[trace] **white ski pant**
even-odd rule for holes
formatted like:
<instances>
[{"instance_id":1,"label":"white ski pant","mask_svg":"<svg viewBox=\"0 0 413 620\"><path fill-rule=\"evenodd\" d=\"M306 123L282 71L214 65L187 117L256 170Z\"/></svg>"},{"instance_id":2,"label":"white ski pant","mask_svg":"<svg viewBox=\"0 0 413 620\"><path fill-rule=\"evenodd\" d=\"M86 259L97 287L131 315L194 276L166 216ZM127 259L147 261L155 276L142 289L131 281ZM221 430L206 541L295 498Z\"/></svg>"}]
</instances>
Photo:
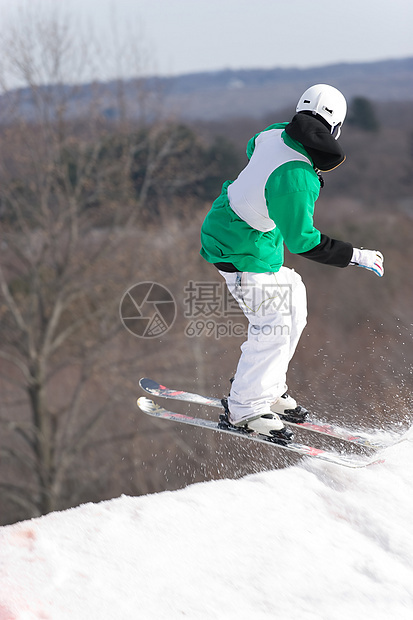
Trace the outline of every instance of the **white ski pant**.
<instances>
[{"instance_id":1,"label":"white ski pant","mask_svg":"<svg viewBox=\"0 0 413 620\"><path fill-rule=\"evenodd\" d=\"M242 351L228 400L231 422L237 422L259 416L270 412L270 405L286 391L286 375L288 367L306 323L307 313L306 290L301 278L294 270L282 266L278 272L261 273L241 272L232 273L220 272L225 279L229 290L240 306L248 320L248 340L241 345Z\"/></svg>"}]
</instances>

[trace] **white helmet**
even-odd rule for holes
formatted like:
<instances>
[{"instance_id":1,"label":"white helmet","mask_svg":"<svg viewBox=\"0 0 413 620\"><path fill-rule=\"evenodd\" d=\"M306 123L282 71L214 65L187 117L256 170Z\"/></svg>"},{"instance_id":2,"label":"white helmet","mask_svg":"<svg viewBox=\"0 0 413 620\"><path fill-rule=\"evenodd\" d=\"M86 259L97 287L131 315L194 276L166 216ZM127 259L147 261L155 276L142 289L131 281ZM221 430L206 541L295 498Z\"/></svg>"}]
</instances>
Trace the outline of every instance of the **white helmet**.
<instances>
[{"instance_id":1,"label":"white helmet","mask_svg":"<svg viewBox=\"0 0 413 620\"><path fill-rule=\"evenodd\" d=\"M346 100L341 92L335 88L331 86L323 84L318 84L309 88L304 92L299 101L296 108L296 112L307 111L317 114L327 121L331 128L331 132L337 140L341 132L341 127L346 116L347 108Z\"/></svg>"}]
</instances>

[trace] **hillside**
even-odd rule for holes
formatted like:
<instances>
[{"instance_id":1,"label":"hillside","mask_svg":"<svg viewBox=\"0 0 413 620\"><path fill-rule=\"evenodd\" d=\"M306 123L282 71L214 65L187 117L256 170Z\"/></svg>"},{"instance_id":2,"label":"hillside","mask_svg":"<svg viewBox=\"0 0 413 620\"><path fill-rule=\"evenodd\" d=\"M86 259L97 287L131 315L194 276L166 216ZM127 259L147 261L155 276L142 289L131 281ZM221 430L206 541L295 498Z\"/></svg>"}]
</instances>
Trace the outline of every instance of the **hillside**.
<instances>
[{"instance_id":1,"label":"hillside","mask_svg":"<svg viewBox=\"0 0 413 620\"><path fill-rule=\"evenodd\" d=\"M330 83L343 91L349 101L354 96L367 97L375 103L413 101L413 58L365 63L344 63L306 69L227 70L170 77L159 77L132 79L121 83L117 81L79 85L74 96L72 86L59 85L41 87L53 103L54 88L62 97L67 90L67 111L73 116L81 116L87 113L92 97L99 101L98 106L108 119L115 119L120 115L118 98L122 98L122 113L131 116L149 118L161 110L168 117L173 116L186 120L192 119L213 120L226 119L232 117L260 117L291 105L305 88L314 83ZM0 108L7 110L13 108L28 119L34 117L36 108L30 88L10 92L0 98ZM146 96L142 98L142 88L146 90Z\"/></svg>"},{"instance_id":2,"label":"hillside","mask_svg":"<svg viewBox=\"0 0 413 620\"><path fill-rule=\"evenodd\" d=\"M390 101L413 101L413 58L407 59L365 63L345 63L307 69L290 69L222 71L213 73L195 74L162 81L167 107L183 118L197 118L207 120L214 120L239 116L258 117L285 108L297 100L297 94L312 84L319 83L332 84L344 92L348 100L355 96L367 97L376 103Z\"/></svg>"},{"instance_id":3,"label":"hillside","mask_svg":"<svg viewBox=\"0 0 413 620\"><path fill-rule=\"evenodd\" d=\"M125 496L98 504L88 504L63 512L0 528L0 620L137 620L173 620L184 617L193 620L237 619L366 620L410 619L413 607L413 583L411 517L413 508L412 435L410 439L385 451L386 463L361 470L350 470L309 460L291 468L252 475L237 481L225 480L194 485L182 490L137 498Z\"/></svg>"}]
</instances>

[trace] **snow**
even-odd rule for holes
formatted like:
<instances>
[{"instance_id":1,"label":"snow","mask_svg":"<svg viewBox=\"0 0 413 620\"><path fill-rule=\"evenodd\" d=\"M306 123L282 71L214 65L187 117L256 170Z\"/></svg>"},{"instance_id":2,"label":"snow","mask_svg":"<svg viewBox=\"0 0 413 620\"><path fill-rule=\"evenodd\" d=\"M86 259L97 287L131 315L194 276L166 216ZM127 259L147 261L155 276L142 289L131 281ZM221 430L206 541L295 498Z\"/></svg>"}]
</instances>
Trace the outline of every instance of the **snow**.
<instances>
[{"instance_id":1,"label":"snow","mask_svg":"<svg viewBox=\"0 0 413 620\"><path fill-rule=\"evenodd\" d=\"M188 619L366 620L413 619L413 435L410 431L406 440L384 451L385 463L355 470L308 459L293 467L248 476L240 480L221 480L192 485L182 490L138 497L125 496L97 504L89 504L58 513L0 528L0 620L161 620Z\"/></svg>"}]
</instances>

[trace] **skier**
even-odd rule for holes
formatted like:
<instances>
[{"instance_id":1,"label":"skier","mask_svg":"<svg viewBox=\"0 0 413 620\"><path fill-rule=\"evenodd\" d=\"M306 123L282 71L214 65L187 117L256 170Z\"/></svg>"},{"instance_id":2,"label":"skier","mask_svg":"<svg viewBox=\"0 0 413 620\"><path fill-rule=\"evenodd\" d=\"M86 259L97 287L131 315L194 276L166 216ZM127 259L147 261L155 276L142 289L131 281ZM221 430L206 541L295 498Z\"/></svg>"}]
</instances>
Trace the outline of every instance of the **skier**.
<instances>
[{"instance_id":1,"label":"skier","mask_svg":"<svg viewBox=\"0 0 413 620\"><path fill-rule=\"evenodd\" d=\"M205 219L201 233L201 255L217 268L249 321L247 341L241 347L241 355L228 399L228 419L230 424L288 441L292 439L292 433L277 414L287 414L301 421L307 413L287 392L286 377L288 367L306 323L307 312L306 290L301 278L295 271L284 266L284 243L290 252L318 262L342 268L355 265L371 270L379 276L383 275L383 256L379 251L353 248L350 243L330 238L315 228L313 222L314 206L324 182L320 173L333 170L346 159L338 140L347 110L346 100L340 91L330 85L318 84L307 89L299 100L291 122L274 124L254 136L247 145L248 163L235 181L226 181Z\"/></svg>"}]
</instances>

